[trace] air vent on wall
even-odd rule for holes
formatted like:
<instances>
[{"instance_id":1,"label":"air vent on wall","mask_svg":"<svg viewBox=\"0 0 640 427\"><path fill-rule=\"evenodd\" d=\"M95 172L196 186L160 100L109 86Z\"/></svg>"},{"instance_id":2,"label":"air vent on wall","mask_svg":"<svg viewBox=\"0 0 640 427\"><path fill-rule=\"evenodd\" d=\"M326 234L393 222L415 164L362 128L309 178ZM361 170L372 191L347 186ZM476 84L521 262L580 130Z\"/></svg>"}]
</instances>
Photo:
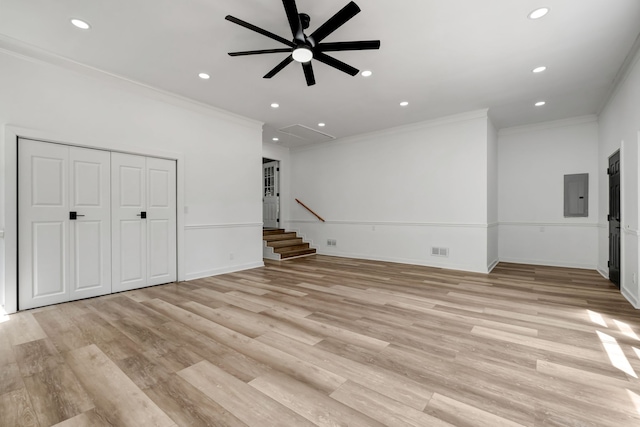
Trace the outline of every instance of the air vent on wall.
<instances>
[{"instance_id":1,"label":"air vent on wall","mask_svg":"<svg viewBox=\"0 0 640 427\"><path fill-rule=\"evenodd\" d=\"M335 139L335 137L330 135L305 126L303 125L297 124L278 129L279 131L285 134L290 135L299 139L299 143L294 145L304 145L316 143L320 143L330 141Z\"/></svg>"},{"instance_id":2,"label":"air vent on wall","mask_svg":"<svg viewBox=\"0 0 640 427\"><path fill-rule=\"evenodd\" d=\"M431 249L431 255L434 256L444 257L448 257L449 253L449 248L445 248L433 247Z\"/></svg>"}]
</instances>

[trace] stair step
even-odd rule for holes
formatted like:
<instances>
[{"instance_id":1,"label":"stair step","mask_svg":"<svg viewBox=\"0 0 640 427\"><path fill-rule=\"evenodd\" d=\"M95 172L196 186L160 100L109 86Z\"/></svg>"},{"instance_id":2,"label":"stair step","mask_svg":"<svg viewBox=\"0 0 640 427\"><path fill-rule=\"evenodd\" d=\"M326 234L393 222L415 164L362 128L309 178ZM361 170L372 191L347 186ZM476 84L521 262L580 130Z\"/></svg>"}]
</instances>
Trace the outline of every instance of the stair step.
<instances>
[{"instance_id":1,"label":"stair step","mask_svg":"<svg viewBox=\"0 0 640 427\"><path fill-rule=\"evenodd\" d=\"M295 238L297 239L278 240L274 241L270 241L266 244L271 247L276 248L280 248L282 247L298 245L303 243L303 239L301 238Z\"/></svg>"},{"instance_id":2,"label":"stair step","mask_svg":"<svg viewBox=\"0 0 640 427\"><path fill-rule=\"evenodd\" d=\"M284 240L288 240L297 238L297 236L295 232L284 232L282 233L281 233L263 236L263 240L267 241L267 242Z\"/></svg>"},{"instance_id":3,"label":"stair step","mask_svg":"<svg viewBox=\"0 0 640 427\"><path fill-rule=\"evenodd\" d=\"M295 245L282 247L278 248L274 248L274 252L282 254L294 251L308 249L309 247L309 243L303 243Z\"/></svg>"},{"instance_id":4,"label":"stair step","mask_svg":"<svg viewBox=\"0 0 640 427\"><path fill-rule=\"evenodd\" d=\"M280 234L285 233L285 230L283 229L263 229L263 236L266 236Z\"/></svg>"},{"instance_id":5,"label":"stair step","mask_svg":"<svg viewBox=\"0 0 640 427\"><path fill-rule=\"evenodd\" d=\"M308 248L310 249L305 249L295 250L283 253L280 254L282 260L283 259L295 257L314 254L316 253L316 249L312 248Z\"/></svg>"}]
</instances>

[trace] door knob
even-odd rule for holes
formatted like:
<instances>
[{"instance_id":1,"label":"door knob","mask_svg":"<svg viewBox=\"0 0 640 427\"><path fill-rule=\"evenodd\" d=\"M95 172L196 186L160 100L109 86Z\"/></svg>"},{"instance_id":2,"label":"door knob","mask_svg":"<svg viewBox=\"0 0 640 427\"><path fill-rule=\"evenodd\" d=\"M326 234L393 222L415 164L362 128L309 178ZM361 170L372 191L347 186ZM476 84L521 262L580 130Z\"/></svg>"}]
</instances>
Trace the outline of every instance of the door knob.
<instances>
[{"instance_id":1,"label":"door knob","mask_svg":"<svg viewBox=\"0 0 640 427\"><path fill-rule=\"evenodd\" d=\"M144 212L139 212L141 213L136 215L140 217L142 218L140 219L146 219L147 215L146 217L146 212L142 211Z\"/></svg>"},{"instance_id":2,"label":"door knob","mask_svg":"<svg viewBox=\"0 0 640 427\"><path fill-rule=\"evenodd\" d=\"M78 213L74 211L70 211L72 212L69 212L69 219L72 220L76 220L78 216L79 217L83 217L86 215L76 214Z\"/></svg>"}]
</instances>

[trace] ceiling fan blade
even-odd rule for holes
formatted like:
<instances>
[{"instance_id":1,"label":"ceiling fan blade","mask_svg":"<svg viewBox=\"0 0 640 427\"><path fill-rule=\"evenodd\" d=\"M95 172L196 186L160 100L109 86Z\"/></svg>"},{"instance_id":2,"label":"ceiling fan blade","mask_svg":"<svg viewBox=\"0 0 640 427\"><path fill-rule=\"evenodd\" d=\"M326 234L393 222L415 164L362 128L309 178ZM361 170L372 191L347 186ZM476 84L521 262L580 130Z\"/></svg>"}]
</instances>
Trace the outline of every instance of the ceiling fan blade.
<instances>
[{"instance_id":1,"label":"ceiling fan blade","mask_svg":"<svg viewBox=\"0 0 640 427\"><path fill-rule=\"evenodd\" d=\"M264 78L268 79L273 77L293 61L293 59L292 55L290 55L286 58L273 69L262 78Z\"/></svg>"},{"instance_id":2,"label":"ceiling fan blade","mask_svg":"<svg viewBox=\"0 0 640 427\"><path fill-rule=\"evenodd\" d=\"M312 33L309 37L317 43L321 41L361 11L361 9L352 1Z\"/></svg>"},{"instance_id":3,"label":"ceiling fan blade","mask_svg":"<svg viewBox=\"0 0 640 427\"><path fill-rule=\"evenodd\" d=\"M288 48L282 48L280 49L274 49L258 50L248 51L232 52L227 53L232 57L237 56L241 56L261 54L280 53L290 53L292 49Z\"/></svg>"},{"instance_id":4,"label":"ceiling fan blade","mask_svg":"<svg viewBox=\"0 0 640 427\"><path fill-rule=\"evenodd\" d=\"M380 48L380 40L371 40L369 41L356 41L344 42L322 43L317 45L316 48L321 52L341 51L356 50L371 50Z\"/></svg>"},{"instance_id":5,"label":"ceiling fan blade","mask_svg":"<svg viewBox=\"0 0 640 427\"><path fill-rule=\"evenodd\" d=\"M291 41L283 38L277 35L266 30L260 28L254 25L229 15L224 18L227 20L234 23L251 30L291 47L295 47L295 44Z\"/></svg>"},{"instance_id":6,"label":"ceiling fan blade","mask_svg":"<svg viewBox=\"0 0 640 427\"><path fill-rule=\"evenodd\" d=\"M304 72L307 84L309 86L315 85L315 78L311 61L310 61L306 63L302 63L302 65Z\"/></svg>"},{"instance_id":7,"label":"ceiling fan blade","mask_svg":"<svg viewBox=\"0 0 640 427\"><path fill-rule=\"evenodd\" d=\"M321 52L315 52L313 58L327 65L331 66L352 76L358 75L359 70L345 63L327 55Z\"/></svg>"},{"instance_id":8,"label":"ceiling fan blade","mask_svg":"<svg viewBox=\"0 0 640 427\"><path fill-rule=\"evenodd\" d=\"M283 3L292 34L294 38L302 43L306 42L305 40L301 23L295 0L283 0Z\"/></svg>"}]
</instances>

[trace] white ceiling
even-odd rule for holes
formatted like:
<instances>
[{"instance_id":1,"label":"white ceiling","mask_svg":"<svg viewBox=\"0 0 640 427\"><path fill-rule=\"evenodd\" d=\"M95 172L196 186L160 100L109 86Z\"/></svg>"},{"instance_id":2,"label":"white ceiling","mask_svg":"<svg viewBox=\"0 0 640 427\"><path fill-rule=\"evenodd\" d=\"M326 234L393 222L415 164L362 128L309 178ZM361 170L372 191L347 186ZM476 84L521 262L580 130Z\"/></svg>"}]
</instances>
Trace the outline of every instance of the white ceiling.
<instances>
[{"instance_id":1,"label":"white ceiling","mask_svg":"<svg viewBox=\"0 0 640 427\"><path fill-rule=\"evenodd\" d=\"M381 50L331 53L337 58L361 70L373 70L373 77L351 76L314 61L317 85L307 88L300 64L292 63L270 81L261 77L286 57L286 53L230 58L226 52L285 47L277 42L225 20L227 13L288 39L292 38L281 0L0 0L0 37L4 44L27 45L113 74L245 116L265 123L264 140L279 136L281 145L296 146L304 141L275 130L293 125L301 125L337 137L345 137L487 107L496 126L501 128L597 113L605 100L628 54L635 49L640 29L640 0L355 0L363 11L327 38L324 42L381 39ZM298 10L311 15L310 33L346 4L348 0L297 0ZM542 5L552 8L548 16L535 21L527 18L528 13ZM82 31L70 25L70 18L79 18L91 23L91 30ZM549 69L537 75L530 71L543 64ZM200 71L213 76L207 82L197 77ZM532 106L538 100L548 101L544 108ZM404 100L411 102L407 108L398 106ZM274 102L281 104L277 110L269 106ZM319 122L327 123L325 128L317 128Z\"/></svg>"}]
</instances>

